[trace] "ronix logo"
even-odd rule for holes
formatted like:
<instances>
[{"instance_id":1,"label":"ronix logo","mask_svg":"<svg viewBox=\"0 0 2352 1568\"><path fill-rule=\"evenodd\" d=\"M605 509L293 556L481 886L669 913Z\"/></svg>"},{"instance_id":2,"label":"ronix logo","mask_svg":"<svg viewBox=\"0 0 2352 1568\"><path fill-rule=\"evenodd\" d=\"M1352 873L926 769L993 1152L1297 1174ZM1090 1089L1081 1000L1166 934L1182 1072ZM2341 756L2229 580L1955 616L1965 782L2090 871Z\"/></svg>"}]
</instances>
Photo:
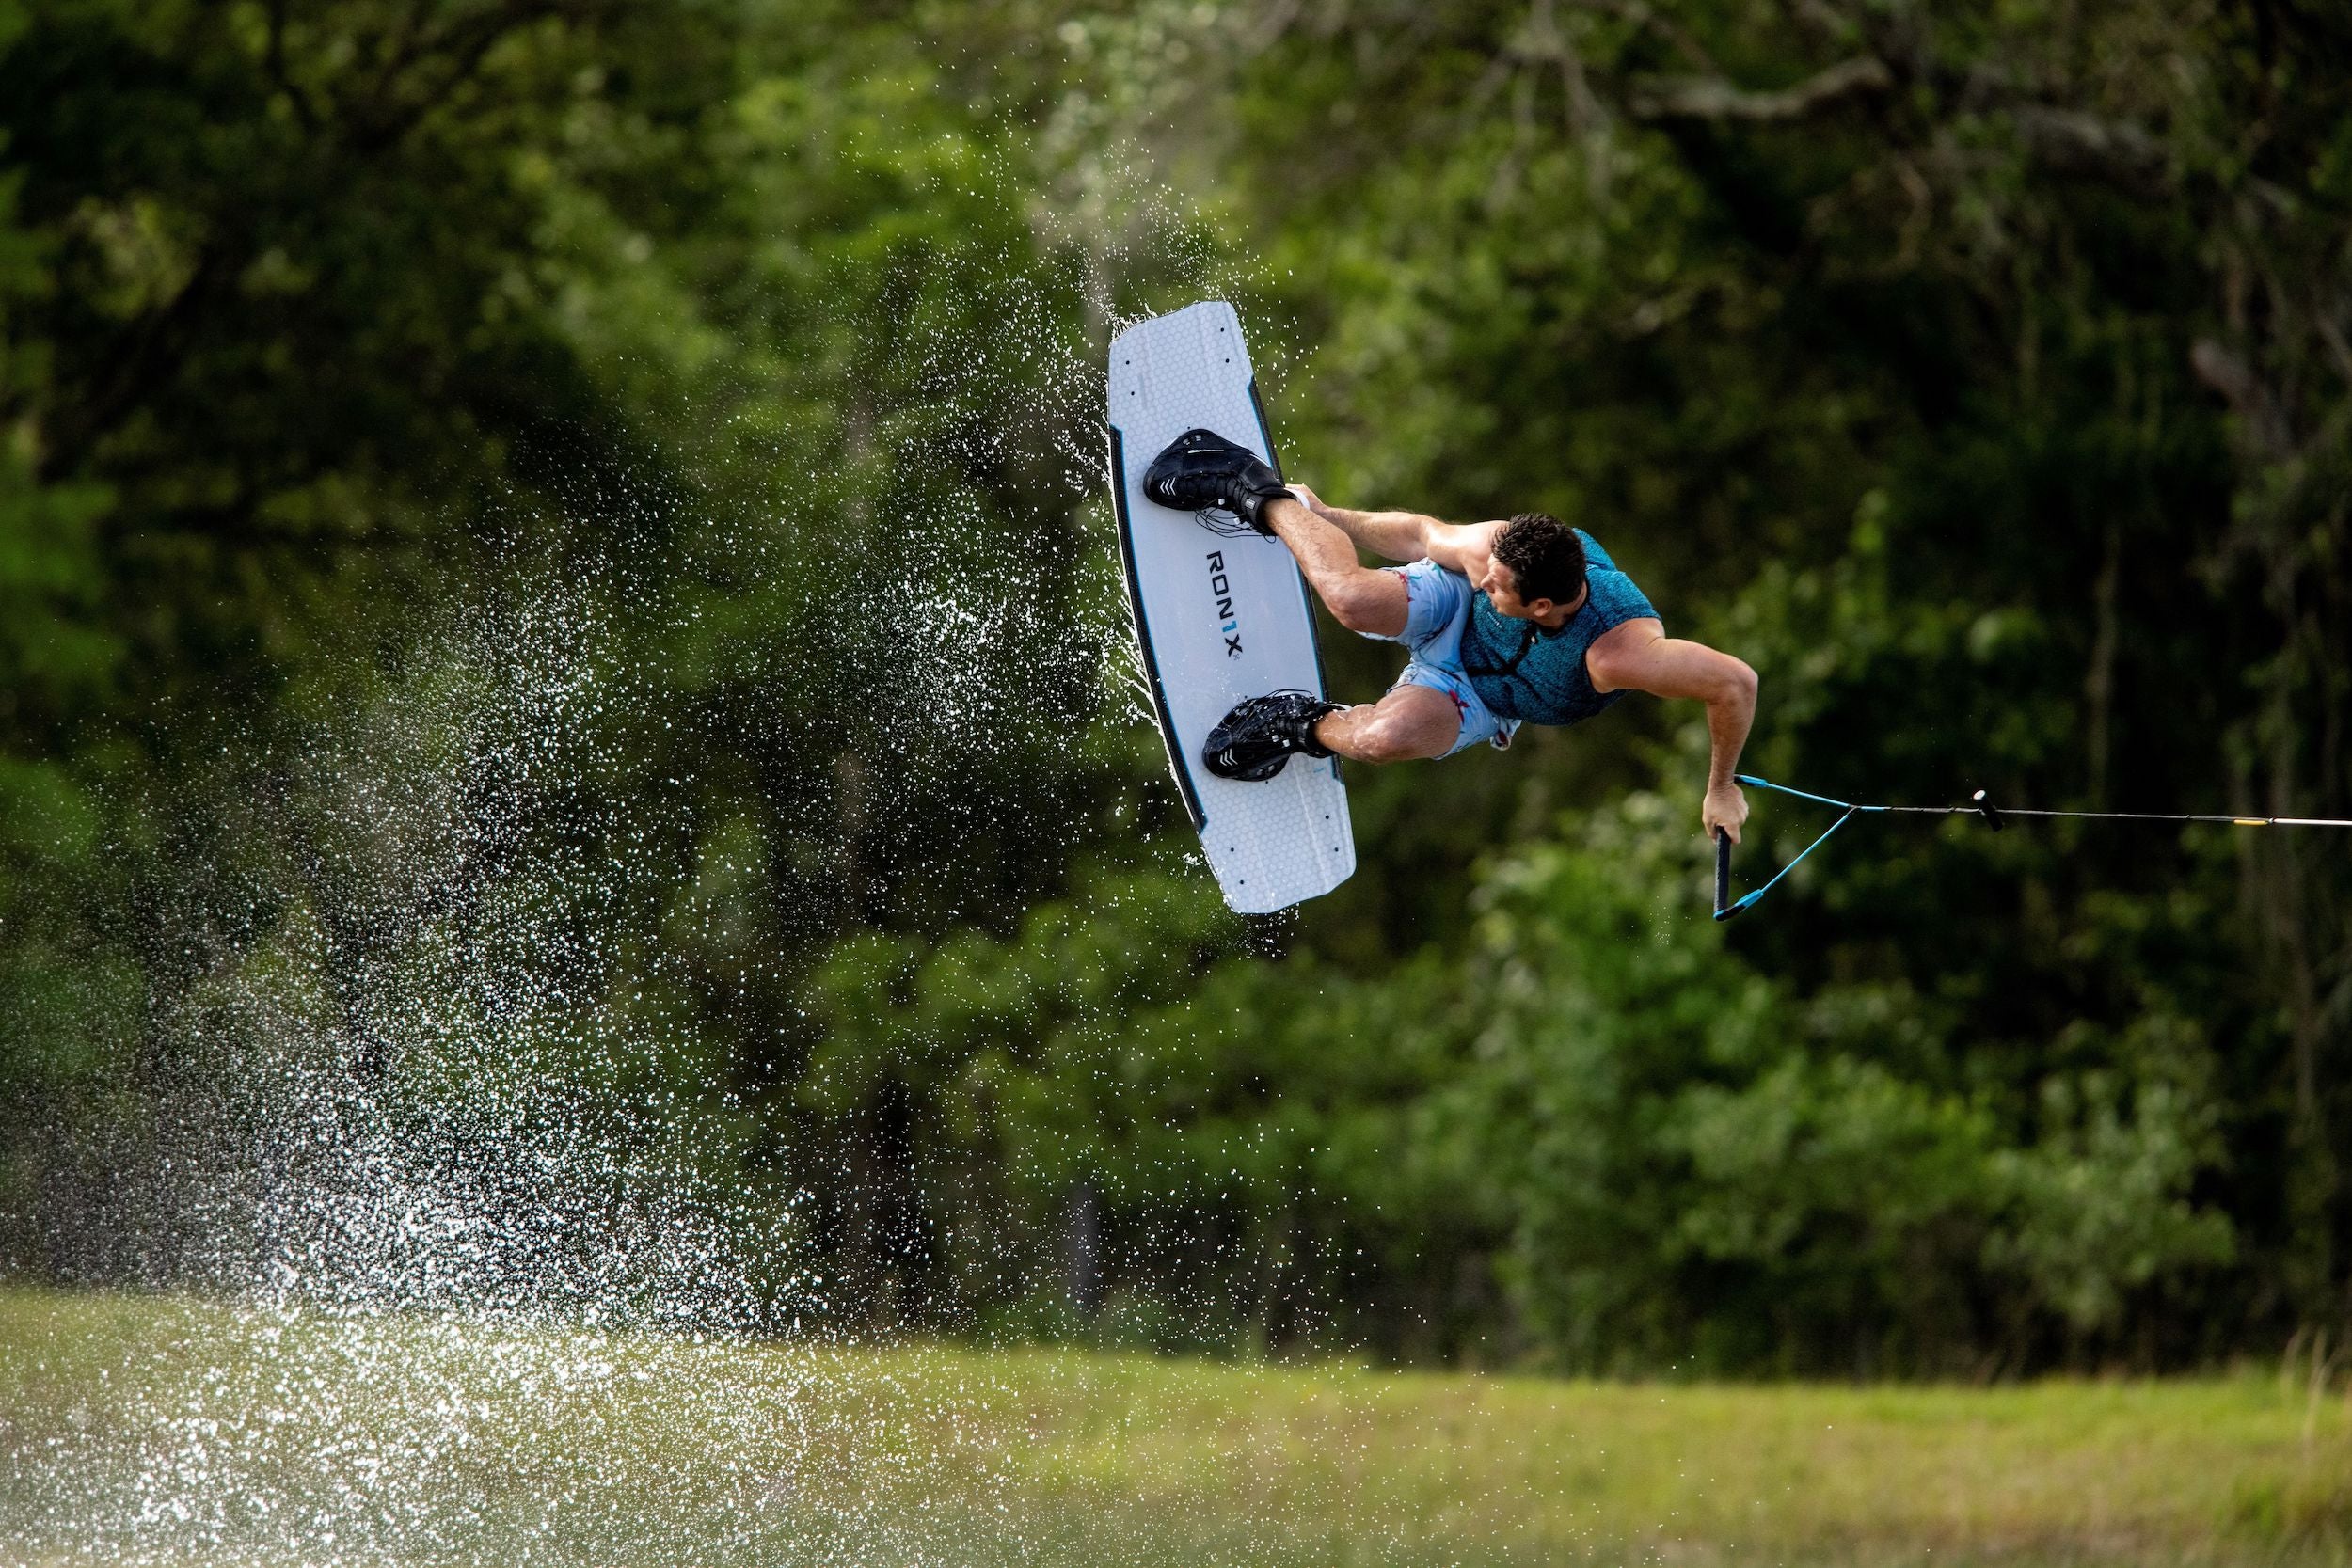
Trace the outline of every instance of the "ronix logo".
<instances>
[{"instance_id":1,"label":"ronix logo","mask_svg":"<svg viewBox=\"0 0 2352 1568\"><path fill-rule=\"evenodd\" d=\"M1229 658L1242 657L1243 650L1229 577L1221 550L1207 551L1206 560L1210 575L1210 590L1216 600L1216 612L1222 619L1221 630L1224 636L1226 654Z\"/></svg>"}]
</instances>

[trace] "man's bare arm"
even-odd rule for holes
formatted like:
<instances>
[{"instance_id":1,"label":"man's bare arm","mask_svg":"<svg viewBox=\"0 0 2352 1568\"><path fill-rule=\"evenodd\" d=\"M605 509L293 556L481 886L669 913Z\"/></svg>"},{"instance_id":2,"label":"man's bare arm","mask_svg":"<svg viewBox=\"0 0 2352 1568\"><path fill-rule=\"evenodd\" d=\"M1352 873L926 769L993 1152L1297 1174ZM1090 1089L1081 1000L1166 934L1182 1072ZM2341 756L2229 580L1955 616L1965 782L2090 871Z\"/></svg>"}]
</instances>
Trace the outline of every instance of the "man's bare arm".
<instances>
[{"instance_id":1,"label":"man's bare arm","mask_svg":"<svg viewBox=\"0 0 2352 1568\"><path fill-rule=\"evenodd\" d=\"M1720 826L1738 843L1748 808L1733 775L1753 720L1757 690L1756 673L1740 659L1696 642L1664 637L1661 621L1647 617L1626 622L1597 639L1586 655L1586 668L1597 690L1637 689L1666 698L1698 700L1707 704L1711 748L1708 783L1702 809L1703 825L1710 835Z\"/></svg>"},{"instance_id":2,"label":"man's bare arm","mask_svg":"<svg viewBox=\"0 0 2352 1568\"><path fill-rule=\"evenodd\" d=\"M1330 506L1306 486L1293 485L1292 489L1315 515L1342 529L1359 547L1389 560L1412 562L1427 557L1444 567L1468 574L1473 565L1483 571L1486 555L1497 524L1454 525L1422 515L1398 511L1361 511Z\"/></svg>"}]
</instances>

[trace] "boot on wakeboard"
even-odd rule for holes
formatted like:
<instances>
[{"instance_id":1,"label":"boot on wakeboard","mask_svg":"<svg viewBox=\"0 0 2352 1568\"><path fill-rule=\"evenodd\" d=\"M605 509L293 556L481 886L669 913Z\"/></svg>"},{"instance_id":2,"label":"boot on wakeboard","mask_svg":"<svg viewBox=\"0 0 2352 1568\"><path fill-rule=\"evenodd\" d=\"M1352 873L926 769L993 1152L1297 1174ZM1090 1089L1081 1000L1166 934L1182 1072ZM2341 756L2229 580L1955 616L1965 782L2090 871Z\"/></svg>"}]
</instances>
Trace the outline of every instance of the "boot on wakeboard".
<instances>
[{"instance_id":1,"label":"boot on wakeboard","mask_svg":"<svg viewBox=\"0 0 2352 1568\"><path fill-rule=\"evenodd\" d=\"M1298 690L1285 690L1246 700L1229 712L1210 733L1201 756L1210 772L1220 778L1251 782L1270 779L1279 772L1294 753L1327 758L1334 753L1314 737L1314 726L1320 719L1343 707Z\"/></svg>"},{"instance_id":2,"label":"boot on wakeboard","mask_svg":"<svg viewBox=\"0 0 2352 1568\"><path fill-rule=\"evenodd\" d=\"M1214 531L1233 532L1213 515L1221 511L1252 531L1270 536L1274 531L1262 518L1265 503L1289 495L1274 468L1250 450L1229 441L1208 429L1195 428L1179 436L1158 454L1146 471L1142 487L1149 499L1172 510L1192 511Z\"/></svg>"}]
</instances>

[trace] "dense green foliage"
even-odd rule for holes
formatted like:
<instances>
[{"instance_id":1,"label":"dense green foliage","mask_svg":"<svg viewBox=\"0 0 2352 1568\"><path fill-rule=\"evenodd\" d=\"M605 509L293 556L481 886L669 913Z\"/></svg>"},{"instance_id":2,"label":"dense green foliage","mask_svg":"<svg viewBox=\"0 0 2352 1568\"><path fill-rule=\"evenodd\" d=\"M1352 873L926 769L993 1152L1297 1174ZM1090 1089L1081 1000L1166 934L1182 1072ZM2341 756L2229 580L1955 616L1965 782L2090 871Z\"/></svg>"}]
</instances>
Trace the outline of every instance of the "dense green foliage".
<instances>
[{"instance_id":1,"label":"dense green foliage","mask_svg":"<svg viewBox=\"0 0 2352 1568\"><path fill-rule=\"evenodd\" d=\"M1540 505L1592 530L1682 630L1739 652L1764 678L1751 768L1851 797L2324 816L2352 812L2346 424L2352 418L2352 24L2288 0L2092 6L1754 3L765 7L711 0L310 0L216 5L0 0L0 1241L51 1272L173 1272L171 1259L103 1245L110 1181L185 1132L222 1059L310 1053L414 1106L463 1100L465 1016L538 1069L603 1085L620 1142L691 1124L707 1175L807 1214L792 1257L850 1317L1191 1344L1310 1338L1599 1368L1931 1370L2195 1361L2352 1322L2352 844L2267 832L1872 826L1730 928L1704 919L1697 714L1639 703L1500 754L1352 774L1362 869L1298 916L1247 927L1220 912L1133 695L1099 474L1097 361L1113 322L1220 292L1243 305L1293 472L1335 500L1487 516ZM1758 799L1742 875L1803 847L1819 814ZM1395 655L1325 627L1341 696L1375 694ZM529 1006L468 985L528 973Z\"/></svg>"}]
</instances>

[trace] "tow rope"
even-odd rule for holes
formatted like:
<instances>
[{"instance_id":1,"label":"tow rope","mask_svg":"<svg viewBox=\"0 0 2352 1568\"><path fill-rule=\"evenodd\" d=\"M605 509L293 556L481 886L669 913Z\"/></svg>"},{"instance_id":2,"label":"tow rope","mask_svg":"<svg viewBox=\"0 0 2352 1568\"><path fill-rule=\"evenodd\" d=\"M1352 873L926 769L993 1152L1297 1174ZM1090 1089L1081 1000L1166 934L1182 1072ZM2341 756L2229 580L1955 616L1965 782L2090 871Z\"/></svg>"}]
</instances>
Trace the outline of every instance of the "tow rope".
<instances>
[{"instance_id":1,"label":"tow rope","mask_svg":"<svg viewBox=\"0 0 2352 1568\"><path fill-rule=\"evenodd\" d=\"M1730 836L1717 828L1714 920L1726 921L1757 902L1787 875L1858 814L1899 814L1979 816L1995 832L2003 830L2007 817L2073 818L2173 823L2206 823L2240 827L2285 827L2352 828L2352 819L2122 812L2106 812L1994 807L1982 788L1976 791L1968 803L1940 806L1854 803L1787 786L1753 775L1735 774L1736 782L1837 808L1841 814L1823 832L1766 882L1734 901L1730 899Z\"/></svg>"}]
</instances>

